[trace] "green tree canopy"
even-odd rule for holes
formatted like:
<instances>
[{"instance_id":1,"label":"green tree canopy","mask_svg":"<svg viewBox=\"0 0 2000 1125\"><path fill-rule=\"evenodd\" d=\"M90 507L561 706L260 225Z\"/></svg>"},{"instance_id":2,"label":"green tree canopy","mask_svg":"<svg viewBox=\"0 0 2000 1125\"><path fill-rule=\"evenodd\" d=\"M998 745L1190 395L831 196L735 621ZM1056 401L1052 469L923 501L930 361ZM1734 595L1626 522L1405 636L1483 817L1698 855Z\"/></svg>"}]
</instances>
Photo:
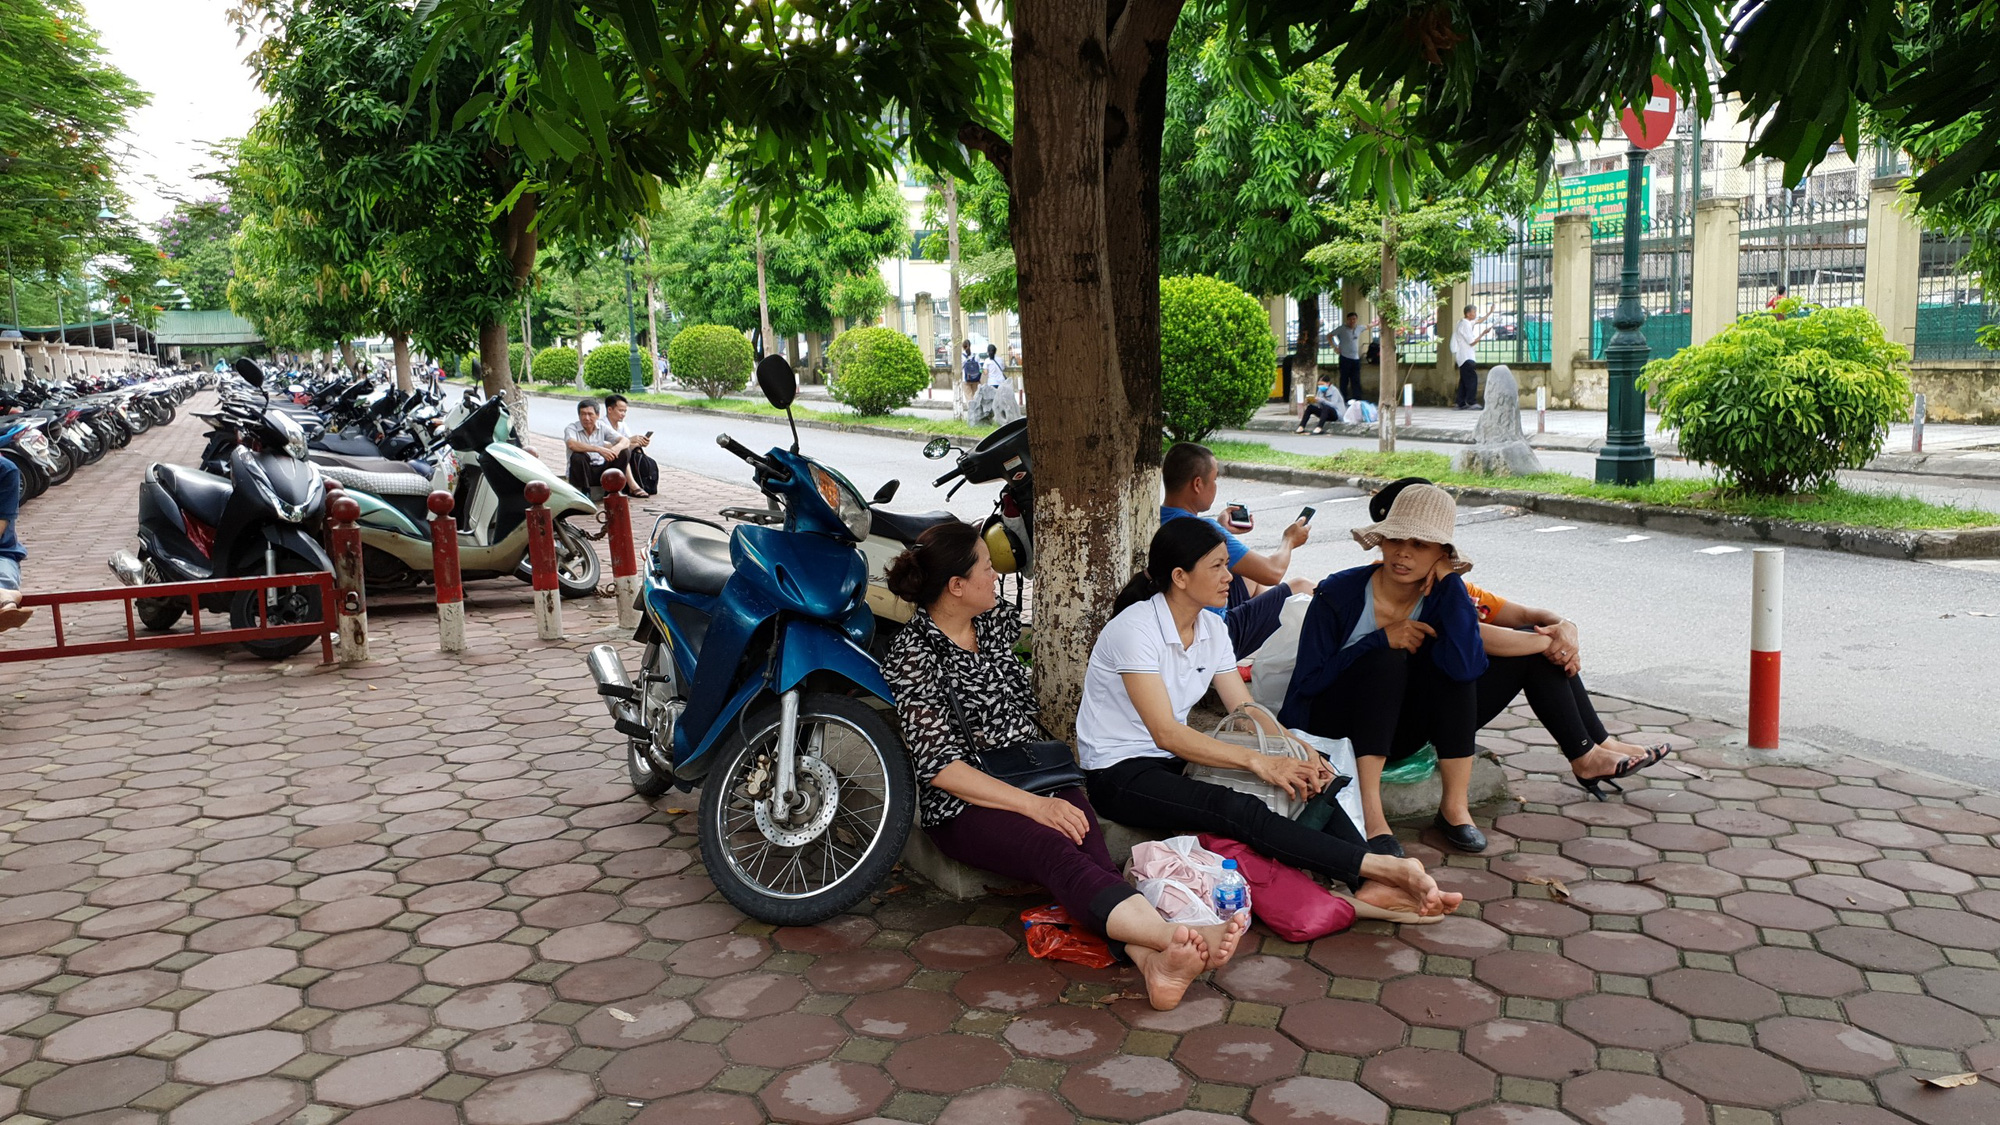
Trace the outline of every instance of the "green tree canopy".
<instances>
[{"instance_id":1,"label":"green tree canopy","mask_svg":"<svg viewBox=\"0 0 2000 1125\"><path fill-rule=\"evenodd\" d=\"M156 227L157 242L164 257L163 270L165 278L179 288L193 309L228 309L227 291L232 269L230 243L239 228L240 220L227 198L214 197L202 200L180 202Z\"/></svg>"}]
</instances>

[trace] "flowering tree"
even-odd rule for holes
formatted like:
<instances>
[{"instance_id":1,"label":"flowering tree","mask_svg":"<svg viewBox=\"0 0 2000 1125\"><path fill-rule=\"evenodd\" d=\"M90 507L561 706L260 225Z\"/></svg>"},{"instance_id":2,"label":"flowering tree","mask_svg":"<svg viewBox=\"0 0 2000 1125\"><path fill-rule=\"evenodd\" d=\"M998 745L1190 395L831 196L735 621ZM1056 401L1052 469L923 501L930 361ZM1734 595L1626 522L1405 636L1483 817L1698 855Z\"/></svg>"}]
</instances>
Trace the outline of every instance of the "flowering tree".
<instances>
[{"instance_id":1,"label":"flowering tree","mask_svg":"<svg viewBox=\"0 0 2000 1125\"><path fill-rule=\"evenodd\" d=\"M164 275L180 289L193 309L228 309L227 287L231 276L230 241L239 228L239 219L227 201L216 196L202 201L180 203L157 225L158 245L165 256Z\"/></svg>"}]
</instances>

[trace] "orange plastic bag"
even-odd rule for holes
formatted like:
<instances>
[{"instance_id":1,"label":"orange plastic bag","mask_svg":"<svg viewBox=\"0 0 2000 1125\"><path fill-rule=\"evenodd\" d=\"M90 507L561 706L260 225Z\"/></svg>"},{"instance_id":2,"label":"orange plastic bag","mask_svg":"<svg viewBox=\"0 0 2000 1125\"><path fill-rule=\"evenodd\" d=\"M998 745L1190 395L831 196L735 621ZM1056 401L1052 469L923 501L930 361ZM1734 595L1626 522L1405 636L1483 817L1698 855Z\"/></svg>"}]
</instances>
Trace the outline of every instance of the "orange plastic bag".
<instances>
[{"instance_id":1,"label":"orange plastic bag","mask_svg":"<svg viewBox=\"0 0 2000 1125\"><path fill-rule=\"evenodd\" d=\"M1026 932L1026 942L1031 955L1037 958L1068 961L1093 968L1107 968L1117 963L1103 938L1074 927L1074 921L1060 905L1051 904L1026 910L1020 916Z\"/></svg>"}]
</instances>

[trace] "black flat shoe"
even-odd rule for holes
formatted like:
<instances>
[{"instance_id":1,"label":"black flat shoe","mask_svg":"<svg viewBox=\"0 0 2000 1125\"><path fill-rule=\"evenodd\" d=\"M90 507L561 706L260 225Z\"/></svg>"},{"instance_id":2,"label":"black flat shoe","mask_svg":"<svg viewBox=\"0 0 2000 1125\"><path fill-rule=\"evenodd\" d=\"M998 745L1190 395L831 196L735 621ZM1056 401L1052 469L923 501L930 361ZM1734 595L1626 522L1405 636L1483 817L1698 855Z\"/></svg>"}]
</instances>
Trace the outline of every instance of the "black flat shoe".
<instances>
[{"instance_id":1,"label":"black flat shoe","mask_svg":"<svg viewBox=\"0 0 2000 1125\"><path fill-rule=\"evenodd\" d=\"M1448 843L1458 850L1470 853L1484 852L1488 845L1488 841L1476 824L1455 825L1449 822L1440 813L1434 821L1434 827L1444 839Z\"/></svg>"},{"instance_id":2,"label":"black flat shoe","mask_svg":"<svg viewBox=\"0 0 2000 1125\"><path fill-rule=\"evenodd\" d=\"M1400 843L1393 834L1384 834L1369 839L1366 844L1368 852L1399 858L1405 858L1405 853Z\"/></svg>"}]
</instances>

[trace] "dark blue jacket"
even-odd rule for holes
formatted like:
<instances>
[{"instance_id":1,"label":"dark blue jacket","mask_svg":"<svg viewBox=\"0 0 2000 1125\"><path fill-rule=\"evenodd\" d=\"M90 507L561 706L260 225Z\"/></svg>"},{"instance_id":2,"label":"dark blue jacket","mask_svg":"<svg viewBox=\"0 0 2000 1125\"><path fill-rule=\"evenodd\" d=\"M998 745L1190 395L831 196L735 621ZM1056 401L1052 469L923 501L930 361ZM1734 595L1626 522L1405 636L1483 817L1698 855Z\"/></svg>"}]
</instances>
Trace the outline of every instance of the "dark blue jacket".
<instances>
[{"instance_id":1,"label":"dark blue jacket","mask_svg":"<svg viewBox=\"0 0 2000 1125\"><path fill-rule=\"evenodd\" d=\"M1387 645L1384 631L1376 628L1351 647L1343 649L1363 610L1366 586L1381 564L1375 563L1328 575L1317 587L1303 623L1295 670L1279 718L1289 727L1304 729L1314 701L1355 660ZM1453 574L1436 583L1416 618L1436 631L1436 636L1426 641L1419 655L1429 659L1447 677L1460 683L1477 679L1489 666L1481 638L1476 608L1460 576Z\"/></svg>"}]
</instances>

